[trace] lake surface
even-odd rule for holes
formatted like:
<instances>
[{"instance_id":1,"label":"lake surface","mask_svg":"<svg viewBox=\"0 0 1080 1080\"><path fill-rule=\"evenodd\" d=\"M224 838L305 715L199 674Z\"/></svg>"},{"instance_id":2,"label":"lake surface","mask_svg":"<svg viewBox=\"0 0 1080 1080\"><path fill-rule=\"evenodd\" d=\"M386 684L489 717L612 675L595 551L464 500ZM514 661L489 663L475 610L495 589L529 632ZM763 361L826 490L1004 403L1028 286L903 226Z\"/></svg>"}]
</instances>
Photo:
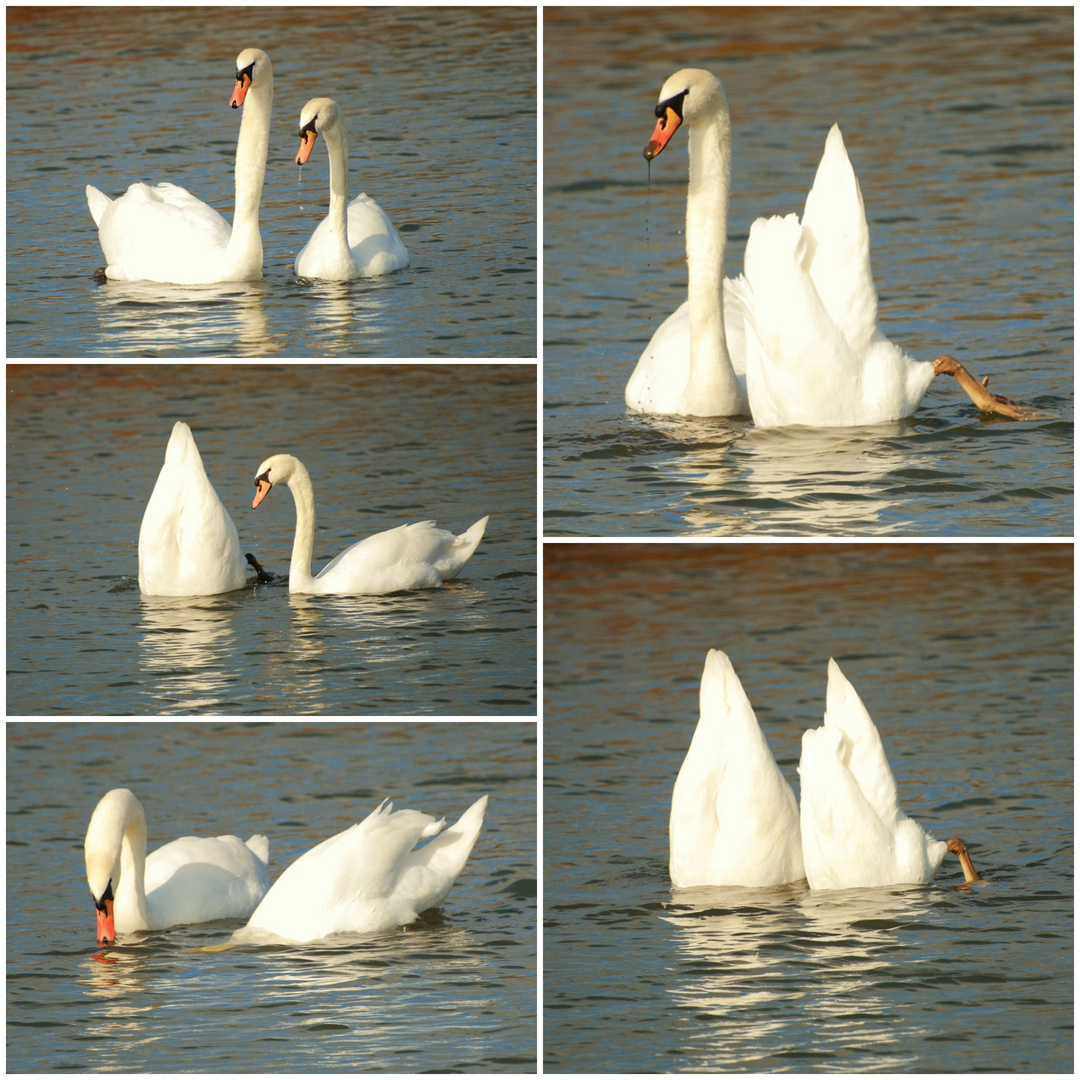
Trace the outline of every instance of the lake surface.
<instances>
[{"instance_id":1,"label":"lake surface","mask_svg":"<svg viewBox=\"0 0 1080 1080\"><path fill-rule=\"evenodd\" d=\"M536 715L536 365L391 365L334 366L90 365L9 366L7 384L7 709L9 714L320 714ZM288 490L251 511L254 471L269 455L292 452L308 466L317 498L313 564L319 568L356 539L411 521L431 519L457 534L488 513L486 537L459 577L437 589L377 597L291 596L286 588L296 513ZM204 598L143 598L137 582L139 525L177 418L189 423L211 481L238 528L242 547L280 578L275 584Z\"/></svg>"},{"instance_id":2,"label":"lake surface","mask_svg":"<svg viewBox=\"0 0 1080 1080\"><path fill-rule=\"evenodd\" d=\"M536 730L535 723L204 724L102 723L86 724L20 723L7 725L7 1069L12 1072L534 1072L536 1059ZM149 849L184 834L263 833L269 837L271 880L316 842L345 829L389 796L398 808L414 807L453 820L482 794L491 795L484 826L465 869L435 916L393 933L347 937L305 946L247 947L207 953L203 948L225 944L242 921L226 920L124 936L114 946L96 947L94 910L85 875L83 840L91 812L105 790L127 785L146 808Z\"/></svg>"},{"instance_id":3,"label":"lake surface","mask_svg":"<svg viewBox=\"0 0 1080 1080\"><path fill-rule=\"evenodd\" d=\"M1071 545L549 545L545 545L544 804L544 1065L547 1072L1069 1072L1073 1071L1074 859L1073 549ZM952 855L930 886L809 893L804 883L776 889L702 889L673 894L667 873L670 794L698 718L698 688L706 653L712 646L728 652L784 775L796 789L801 733L822 723L829 656L838 660L878 726L905 811L938 839L962 836L986 881L967 887Z\"/></svg>"},{"instance_id":4,"label":"lake surface","mask_svg":"<svg viewBox=\"0 0 1080 1080\"><path fill-rule=\"evenodd\" d=\"M1073 9L841 9L822 19L819 8L684 9L545 9L544 335L545 533L551 535L1073 535ZM952 378L936 379L915 417L902 423L841 431L755 430L747 418L700 420L631 416L622 400L626 382L657 325L685 299L686 139L647 166L641 155L655 122L653 107L665 78L687 65L709 68L723 79L731 109L734 140L727 273L740 273L749 225L760 215L802 213L830 125L839 122L866 202L882 327L889 338L921 361L951 352L999 392L1040 405L1063 419L1037 422L983 421Z\"/></svg>"},{"instance_id":5,"label":"lake surface","mask_svg":"<svg viewBox=\"0 0 1080 1080\"><path fill-rule=\"evenodd\" d=\"M25 8L8 10L7 70L11 146L7 175L7 355L21 357L359 356L430 357L535 357L537 348L536 11L531 8L268 8ZM228 106L239 51L262 47L274 63L275 88L270 146L260 214L265 274L261 282L189 288L127 283L97 284L91 275L105 262L83 190L88 182L114 198L135 181L178 183L231 220L238 114ZM410 252L409 268L381 278L342 283L300 281L293 272L294 258L328 209L327 151L320 145L302 172L294 163L301 108L316 95L331 95L342 109L350 137L350 195L366 190L390 216ZM41 70L64 70L64 79L41 79Z\"/></svg>"}]
</instances>

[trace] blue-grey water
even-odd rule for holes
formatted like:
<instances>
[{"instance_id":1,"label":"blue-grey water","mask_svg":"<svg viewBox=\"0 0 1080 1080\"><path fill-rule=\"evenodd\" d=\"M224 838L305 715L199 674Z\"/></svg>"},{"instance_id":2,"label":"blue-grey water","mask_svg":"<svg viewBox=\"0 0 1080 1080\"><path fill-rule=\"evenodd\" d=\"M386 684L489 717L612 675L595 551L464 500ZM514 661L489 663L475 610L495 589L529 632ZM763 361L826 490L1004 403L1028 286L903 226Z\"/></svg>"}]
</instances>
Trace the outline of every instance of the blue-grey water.
<instances>
[{"instance_id":1,"label":"blue-grey water","mask_svg":"<svg viewBox=\"0 0 1080 1080\"><path fill-rule=\"evenodd\" d=\"M552 535L1073 535L1073 8L844 8L823 17L819 8L546 8L544 54L544 335L545 533ZM865 199L882 326L888 337L921 361L951 352L998 391L1058 413L1061 421L983 421L952 378L937 378L915 417L902 423L842 431L754 430L749 420L653 418L628 415L622 398L626 382L656 326L685 299L686 143L680 132L648 173L641 152L654 126L653 107L664 79L687 65L709 68L723 79L732 113L733 157L727 271L739 273L749 226L760 215L801 213L831 124L839 122Z\"/></svg>"},{"instance_id":2,"label":"blue-grey water","mask_svg":"<svg viewBox=\"0 0 1080 1080\"><path fill-rule=\"evenodd\" d=\"M535 357L537 345L536 246L536 12L533 8L161 7L62 8L40 7L8 10L7 311L8 357L342 356L451 357ZM274 62L275 88L270 146L261 209L265 277L261 282L190 288L93 281L104 259L83 190L89 182L114 198L135 181L178 183L231 220L239 113L229 108L237 53L251 46L263 48ZM385 277L344 283L302 281L293 274L294 258L328 208L328 161L321 145L302 171L294 164L300 110L316 95L331 95L343 110L350 138L350 195L366 190L389 214L410 252L410 267Z\"/></svg>"},{"instance_id":3,"label":"blue-grey water","mask_svg":"<svg viewBox=\"0 0 1080 1080\"><path fill-rule=\"evenodd\" d=\"M547 1072L1069 1072L1073 1070L1074 850L1073 552L1071 545L547 545L545 549L544 868L544 1065ZM822 723L828 657L836 657L878 726L905 811L939 839L962 836L985 880L968 888L951 854L930 886L812 893L804 883L775 889L705 889L673 894L667 874L670 792L698 718L697 691L707 649L728 652L784 775L797 791L801 732Z\"/></svg>"},{"instance_id":4,"label":"blue-grey water","mask_svg":"<svg viewBox=\"0 0 1080 1080\"><path fill-rule=\"evenodd\" d=\"M536 715L536 365L394 365L8 366L7 388L7 714L75 714L326 714ZM294 501L285 487L252 511L254 470L272 453L293 452L310 471L316 496L315 568L364 536L411 521L430 519L458 534L487 513L490 519L484 540L459 576L437 589L374 597L290 596L286 584L295 525ZM142 597L137 582L139 526L177 419L189 423L210 479L237 526L242 547L280 578L273 584L198 599Z\"/></svg>"},{"instance_id":5,"label":"blue-grey water","mask_svg":"<svg viewBox=\"0 0 1080 1080\"><path fill-rule=\"evenodd\" d=\"M18 723L7 725L7 1068L9 1072L255 1072L534 1072L536 1057L536 728L534 723L202 724L96 722L92 724ZM267 834L272 881L309 847L358 821L385 798L453 820L483 793L491 795L484 826L466 867L437 912L404 930L309 945L202 950L225 944L242 920L227 920L124 936L113 946L96 946L94 909L85 875L82 838L99 796L117 785L133 789L146 809L149 849L182 835Z\"/></svg>"}]
</instances>

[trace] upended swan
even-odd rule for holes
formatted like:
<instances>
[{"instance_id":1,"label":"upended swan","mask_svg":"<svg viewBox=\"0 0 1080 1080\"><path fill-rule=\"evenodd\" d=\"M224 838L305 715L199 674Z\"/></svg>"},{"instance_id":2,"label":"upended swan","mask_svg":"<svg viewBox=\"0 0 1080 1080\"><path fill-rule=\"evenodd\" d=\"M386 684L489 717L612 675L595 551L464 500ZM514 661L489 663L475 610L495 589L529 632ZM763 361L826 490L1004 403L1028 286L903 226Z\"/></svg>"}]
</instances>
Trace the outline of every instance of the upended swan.
<instances>
[{"instance_id":1,"label":"upended swan","mask_svg":"<svg viewBox=\"0 0 1080 1080\"><path fill-rule=\"evenodd\" d=\"M134 183L115 201L90 184L85 191L90 211L99 229L99 238L107 263L105 274L108 279L123 281L141 280L185 284L196 284L261 279L263 247L259 229L259 208L267 156L273 93L273 76L270 58L260 49L246 49L237 56L236 85L229 103L234 108L243 107L235 161L235 208L231 227L219 213L178 185Z\"/></svg>"},{"instance_id":2,"label":"upended swan","mask_svg":"<svg viewBox=\"0 0 1080 1080\"><path fill-rule=\"evenodd\" d=\"M164 929L175 925L197 923L223 918L245 918L252 914L269 889L268 863L269 843L265 836L255 834L245 843L231 835L214 838L182 837L146 855L146 824L143 806L129 789L110 790L97 804L90 821L84 845L87 879L97 910L97 940L112 943L118 933Z\"/></svg>"},{"instance_id":3,"label":"upended swan","mask_svg":"<svg viewBox=\"0 0 1080 1080\"><path fill-rule=\"evenodd\" d=\"M260 941L268 936L296 942L310 942L338 933L363 933L389 930L413 922L421 912L440 904L463 869L480 832L488 799L485 795L474 803L452 827L442 832L445 821L414 810L394 810L386 800L359 823L313 847L286 869L257 907L246 926L233 935L233 942ZM418 848L418 841L434 837Z\"/></svg>"},{"instance_id":4,"label":"upended swan","mask_svg":"<svg viewBox=\"0 0 1080 1080\"><path fill-rule=\"evenodd\" d=\"M293 455L279 454L268 458L260 465L255 478L256 494L251 507L257 508L275 484L284 482L293 493L297 519L289 575L289 593L318 594L384 594L398 591L436 587L457 575L471 557L483 536L488 520L486 515L459 536L438 528L432 520L410 524L373 535L346 548L312 578L311 571L315 518L313 487L306 467Z\"/></svg>"},{"instance_id":5,"label":"upended swan","mask_svg":"<svg viewBox=\"0 0 1080 1080\"><path fill-rule=\"evenodd\" d=\"M173 426L164 461L142 519L138 543L140 591L149 595L178 596L210 595L242 588L247 580L246 562L242 556L235 524L224 507L205 471L200 454L187 424L178 420Z\"/></svg>"},{"instance_id":6,"label":"upended swan","mask_svg":"<svg viewBox=\"0 0 1080 1080\"><path fill-rule=\"evenodd\" d=\"M307 102L300 115L300 145L295 162L302 166L308 159L319 133L324 135L329 155L330 185L329 213L320 223L295 260L295 271L301 277L334 280L343 280L384 275L409 265L408 252L389 218L375 200L362 193L348 203L348 143L344 117L335 101L327 97L317 97Z\"/></svg>"},{"instance_id":7,"label":"upended swan","mask_svg":"<svg viewBox=\"0 0 1080 1080\"><path fill-rule=\"evenodd\" d=\"M978 406L1018 418L1033 418L994 404L989 394L980 402L944 356L933 363L916 361L886 339L878 324L878 301L870 265L869 232L861 193L838 126L831 127L801 223L795 214L754 221L746 244L744 273L734 280L723 277L730 181L731 127L726 97L720 80L705 70L685 68L669 78L661 89L655 130L643 154L649 161L660 153L682 123L689 128L689 180L686 221L688 299L654 333L626 387L625 404L635 412L706 417L751 414L756 427L870 425L913 415L936 374L954 374Z\"/></svg>"},{"instance_id":8,"label":"upended swan","mask_svg":"<svg viewBox=\"0 0 1080 1080\"><path fill-rule=\"evenodd\" d=\"M728 657L721 651L709 650L700 688L700 718L673 790L669 825L671 882L679 888L710 885L770 886L803 879L804 871L799 815L794 793L782 775L759 726L753 710Z\"/></svg>"},{"instance_id":9,"label":"upended swan","mask_svg":"<svg viewBox=\"0 0 1080 1080\"><path fill-rule=\"evenodd\" d=\"M823 727L804 732L800 765L802 846L807 880L811 889L830 889L930 882L941 865L948 846L930 836L899 807L895 782L877 730L859 696L833 659L829 659L827 701Z\"/></svg>"}]
</instances>

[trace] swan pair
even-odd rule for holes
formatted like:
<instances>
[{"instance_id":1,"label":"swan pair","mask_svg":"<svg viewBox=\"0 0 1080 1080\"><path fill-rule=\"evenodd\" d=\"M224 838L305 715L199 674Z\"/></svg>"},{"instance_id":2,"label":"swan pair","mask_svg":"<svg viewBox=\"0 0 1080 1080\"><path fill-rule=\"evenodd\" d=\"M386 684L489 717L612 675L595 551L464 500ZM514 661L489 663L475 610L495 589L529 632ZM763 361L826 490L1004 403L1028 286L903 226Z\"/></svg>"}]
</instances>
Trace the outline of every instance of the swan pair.
<instances>
[{"instance_id":1,"label":"swan pair","mask_svg":"<svg viewBox=\"0 0 1080 1080\"><path fill-rule=\"evenodd\" d=\"M487 795L475 802L451 829L441 832L445 822L413 810L394 811L385 801L361 822L317 845L292 864L271 887L267 870L270 844L265 836L255 835L244 844L235 835L212 838L182 837L146 855L146 824L143 806L129 789L114 789L101 798L91 817L84 844L87 878L97 911L97 941L114 942L117 934L229 918L250 918L236 940L263 940L266 936L307 943L338 933L379 932L412 922L421 911L439 905L464 867L482 827ZM419 849L419 840L434 837Z\"/></svg>"},{"instance_id":2,"label":"swan pair","mask_svg":"<svg viewBox=\"0 0 1080 1080\"><path fill-rule=\"evenodd\" d=\"M235 161L235 208L231 227L219 213L178 185L134 183L115 201L90 184L86 188L87 201L107 263L104 276L112 280L200 284L261 279L263 254L259 223L259 209L267 159L273 94L273 72L269 56L259 49L246 49L237 56L235 86L229 105L243 108ZM295 260L295 271L302 277L341 280L382 275L409 265L408 252L389 219L376 202L363 193L348 204L348 153L344 119L334 100L322 96L308 101L300 115L300 149L296 157L297 165L306 162L319 132L325 136L330 162L330 211Z\"/></svg>"},{"instance_id":3,"label":"swan pair","mask_svg":"<svg viewBox=\"0 0 1080 1080\"><path fill-rule=\"evenodd\" d=\"M878 732L861 700L834 660L830 660L824 727L804 732L800 765L801 807L774 759L748 699L727 655L710 649L701 682L699 723L673 789L670 818L670 877L681 888L708 885L771 886L806 879L812 890L929 883L949 850L959 854L967 881L974 880L970 859L960 839L937 842L899 808L896 786Z\"/></svg>"},{"instance_id":4,"label":"swan pair","mask_svg":"<svg viewBox=\"0 0 1080 1080\"><path fill-rule=\"evenodd\" d=\"M248 571L241 553L236 527L209 480L188 424L175 422L162 468L143 516L139 537L139 586L144 594L171 596L213 595L244 587ZM349 594L379 594L439 586L459 573L481 542L488 520L487 515L458 537L429 521L406 525L377 534L349 546L313 578L310 571L314 537L314 496L309 474L301 462L289 455L276 455L263 462L256 477L257 494L252 507L258 506L274 482L285 482L292 490L298 514L290 570L290 593Z\"/></svg>"},{"instance_id":5,"label":"swan pair","mask_svg":"<svg viewBox=\"0 0 1080 1080\"><path fill-rule=\"evenodd\" d=\"M680 125L689 128L689 180L686 217L688 299L654 333L626 387L625 402L633 412L704 417L750 415L757 427L796 425L825 427L879 424L913 415L936 374L953 374L980 410L1022 419L1046 418L1049 414L989 393L953 357L943 356L931 363L914 360L886 338L878 324L878 300L870 265L869 233L861 192L837 124L831 128L801 222L796 215L756 219L751 227L745 251L744 273L734 280L723 278L731 168L731 120L721 80L703 69L684 69L671 76L661 89L655 130L643 153L648 161L660 154Z\"/></svg>"}]
</instances>

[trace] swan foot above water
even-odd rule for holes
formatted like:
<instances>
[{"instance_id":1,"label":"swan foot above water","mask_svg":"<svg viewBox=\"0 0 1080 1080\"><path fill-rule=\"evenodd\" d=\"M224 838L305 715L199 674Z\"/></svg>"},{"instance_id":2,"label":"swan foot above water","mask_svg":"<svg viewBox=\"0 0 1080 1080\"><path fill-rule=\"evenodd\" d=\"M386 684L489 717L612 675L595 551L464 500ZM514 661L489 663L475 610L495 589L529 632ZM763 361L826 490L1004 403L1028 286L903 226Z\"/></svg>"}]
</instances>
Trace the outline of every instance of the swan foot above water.
<instances>
[{"instance_id":1,"label":"swan foot above water","mask_svg":"<svg viewBox=\"0 0 1080 1080\"><path fill-rule=\"evenodd\" d=\"M1057 415L988 391L989 375L980 382L954 357L943 354L933 361L935 375L952 374L980 411L987 414L994 413L1018 420L1045 419L1056 419Z\"/></svg>"},{"instance_id":2,"label":"swan foot above water","mask_svg":"<svg viewBox=\"0 0 1080 1080\"><path fill-rule=\"evenodd\" d=\"M957 855L964 873L965 883L970 883L981 879L981 875L974 868L965 844L960 838L954 837L947 841L947 850Z\"/></svg>"}]
</instances>

